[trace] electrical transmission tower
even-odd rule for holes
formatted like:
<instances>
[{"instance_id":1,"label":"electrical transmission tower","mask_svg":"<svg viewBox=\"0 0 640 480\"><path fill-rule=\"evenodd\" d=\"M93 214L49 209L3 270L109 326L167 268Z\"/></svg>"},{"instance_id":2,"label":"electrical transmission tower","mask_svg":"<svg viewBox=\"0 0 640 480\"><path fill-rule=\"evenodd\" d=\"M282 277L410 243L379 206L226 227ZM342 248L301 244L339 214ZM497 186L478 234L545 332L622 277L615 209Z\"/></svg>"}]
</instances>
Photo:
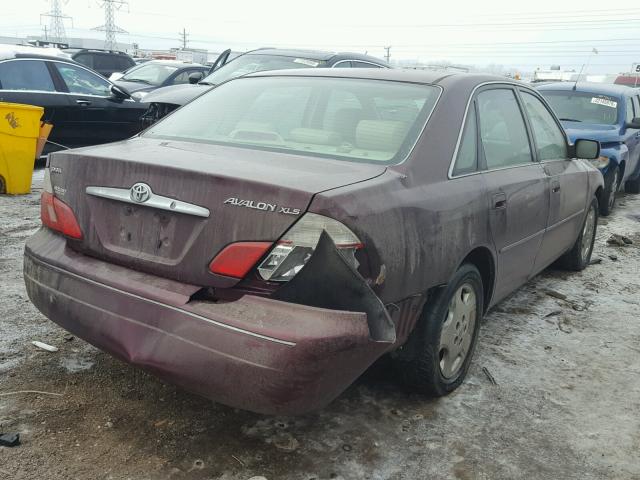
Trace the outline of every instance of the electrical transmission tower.
<instances>
[{"instance_id":1,"label":"electrical transmission tower","mask_svg":"<svg viewBox=\"0 0 640 480\"><path fill-rule=\"evenodd\" d=\"M64 23L65 18L72 21L71 16L67 16L62 13L61 2L60 0L50 0L50 11L41 15L41 21L43 17L49 17L49 28L48 33L45 24L45 36L47 40L59 43L66 43L67 41Z\"/></svg>"},{"instance_id":2,"label":"electrical transmission tower","mask_svg":"<svg viewBox=\"0 0 640 480\"><path fill-rule=\"evenodd\" d=\"M116 34L119 33L128 33L127 32L115 24L115 11L128 6L128 1L124 0L102 0L100 3L100 7L104 9L105 13L105 24L95 28L92 30L105 31L105 49L110 50L117 50Z\"/></svg>"}]
</instances>

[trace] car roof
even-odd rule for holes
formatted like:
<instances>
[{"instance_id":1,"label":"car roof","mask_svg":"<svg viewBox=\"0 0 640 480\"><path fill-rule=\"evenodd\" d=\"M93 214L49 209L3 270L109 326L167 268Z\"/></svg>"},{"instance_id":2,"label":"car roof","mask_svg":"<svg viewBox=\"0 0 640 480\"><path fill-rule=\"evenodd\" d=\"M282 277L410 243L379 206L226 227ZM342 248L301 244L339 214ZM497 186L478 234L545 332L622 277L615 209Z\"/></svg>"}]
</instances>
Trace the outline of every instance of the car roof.
<instances>
[{"instance_id":1,"label":"car roof","mask_svg":"<svg viewBox=\"0 0 640 480\"><path fill-rule=\"evenodd\" d=\"M587 82L557 82L541 85L535 88L540 91L573 91L614 96L628 96L637 95L638 91L636 89L622 85Z\"/></svg>"},{"instance_id":2,"label":"car roof","mask_svg":"<svg viewBox=\"0 0 640 480\"><path fill-rule=\"evenodd\" d=\"M316 50L294 49L262 48L247 52L247 54L275 55L291 57L299 57L312 60L327 61L342 58L359 60L374 61L383 65L388 65L384 60L368 55L358 53L346 52L335 52Z\"/></svg>"},{"instance_id":3,"label":"car roof","mask_svg":"<svg viewBox=\"0 0 640 480\"><path fill-rule=\"evenodd\" d=\"M56 48L48 48L28 46L18 45L0 45L0 60L3 60L15 58L45 58L70 61L70 56L64 52Z\"/></svg>"},{"instance_id":4,"label":"car roof","mask_svg":"<svg viewBox=\"0 0 640 480\"><path fill-rule=\"evenodd\" d=\"M252 73L239 78L251 77L272 76L330 77L339 78L352 78L396 81L429 84L442 84L445 79L448 86L458 83L477 84L492 82L520 85L532 89L529 85L503 77L483 74L438 72L419 70L397 69L362 68L341 68L339 69L299 69L264 71Z\"/></svg>"}]
</instances>

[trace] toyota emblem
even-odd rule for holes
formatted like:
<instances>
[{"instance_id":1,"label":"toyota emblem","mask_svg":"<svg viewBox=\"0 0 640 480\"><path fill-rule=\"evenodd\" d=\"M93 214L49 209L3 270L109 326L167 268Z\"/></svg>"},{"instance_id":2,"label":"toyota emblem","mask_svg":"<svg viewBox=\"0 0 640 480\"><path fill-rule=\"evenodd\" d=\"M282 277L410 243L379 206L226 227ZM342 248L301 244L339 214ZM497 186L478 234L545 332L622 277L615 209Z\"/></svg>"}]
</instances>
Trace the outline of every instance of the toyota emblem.
<instances>
[{"instance_id":1,"label":"toyota emblem","mask_svg":"<svg viewBox=\"0 0 640 480\"><path fill-rule=\"evenodd\" d=\"M130 196L133 201L137 203L143 203L147 201L150 197L152 192L150 187L144 183L136 183L131 187L130 192Z\"/></svg>"}]
</instances>

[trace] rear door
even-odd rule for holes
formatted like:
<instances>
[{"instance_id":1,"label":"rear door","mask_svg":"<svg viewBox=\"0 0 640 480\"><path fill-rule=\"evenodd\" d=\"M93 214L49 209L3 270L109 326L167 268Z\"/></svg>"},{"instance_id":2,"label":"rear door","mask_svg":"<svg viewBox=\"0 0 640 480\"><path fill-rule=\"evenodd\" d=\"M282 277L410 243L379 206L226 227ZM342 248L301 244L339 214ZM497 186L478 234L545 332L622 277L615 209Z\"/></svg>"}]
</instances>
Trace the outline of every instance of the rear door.
<instances>
[{"instance_id":1,"label":"rear door","mask_svg":"<svg viewBox=\"0 0 640 480\"><path fill-rule=\"evenodd\" d=\"M487 188L487 200L489 210L490 227L498 259L495 298L500 299L528 280L532 273L535 260L540 247L546 226L549 208L549 199L546 175L538 163L534 161L531 143L522 112L513 87L509 85L492 85L479 91L476 97L481 143L481 168L486 169L483 175Z\"/></svg>"},{"instance_id":2,"label":"rear door","mask_svg":"<svg viewBox=\"0 0 640 480\"><path fill-rule=\"evenodd\" d=\"M632 97L626 97L625 101L626 103L626 123L623 127L625 131L624 134L625 142L629 151L628 157L624 174L625 180L636 171L639 155L640 157L640 129L629 128L625 125L632 122L635 117L640 117L640 110L638 103L637 96Z\"/></svg>"},{"instance_id":3,"label":"rear door","mask_svg":"<svg viewBox=\"0 0 640 480\"><path fill-rule=\"evenodd\" d=\"M547 227L540 252L536 260L534 273L538 272L554 261L574 244L581 227L587 205L588 185L587 170L581 161L569 158L566 138L561 127L551 112L538 96L527 90L520 89L520 94L528 119L532 131L537 159L541 164L546 175L549 187L549 213Z\"/></svg>"}]
</instances>

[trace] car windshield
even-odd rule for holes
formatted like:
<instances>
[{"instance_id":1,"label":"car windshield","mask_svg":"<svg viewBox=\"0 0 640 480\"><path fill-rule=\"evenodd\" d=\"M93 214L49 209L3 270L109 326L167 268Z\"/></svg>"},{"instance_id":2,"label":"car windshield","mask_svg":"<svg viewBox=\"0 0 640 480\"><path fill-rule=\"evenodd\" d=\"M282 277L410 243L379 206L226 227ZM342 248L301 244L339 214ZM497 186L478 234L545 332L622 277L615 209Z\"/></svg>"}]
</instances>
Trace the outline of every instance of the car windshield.
<instances>
[{"instance_id":1,"label":"car windshield","mask_svg":"<svg viewBox=\"0 0 640 480\"><path fill-rule=\"evenodd\" d=\"M245 54L234 59L221 67L203 79L200 83L217 85L227 80L250 73L262 71L273 70L301 68L313 68L323 66L326 62L319 60L315 60L299 57L292 57L276 55L252 54Z\"/></svg>"},{"instance_id":2,"label":"car windshield","mask_svg":"<svg viewBox=\"0 0 640 480\"><path fill-rule=\"evenodd\" d=\"M121 80L125 81L145 83L150 85L159 86L173 73L178 69L176 66L156 63L146 63L144 64L132 69L121 78Z\"/></svg>"},{"instance_id":3,"label":"car windshield","mask_svg":"<svg viewBox=\"0 0 640 480\"><path fill-rule=\"evenodd\" d=\"M333 78L287 77L244 77L227 83L196 99L147 130L144 136L164 139L181 140L294 153L322 157L371 163L398 163L406 157L416 141L436 103L440 90L437 86L377 80Z\"/></svg>"},{"instance_id":4,"label":"car windshield","mask_svg":"<svg viewBox=\"0 0 640 480\"><path fill-rule=\"evenodd\" d=\"M596 124L613 125L617 123L618 115L618 105L619 101L616 97L612 97L605 95L585 92L567 91L540 91L551 106L560 120L567 121L577 121L592 124Z\"/></svg>"}]
</instances>

